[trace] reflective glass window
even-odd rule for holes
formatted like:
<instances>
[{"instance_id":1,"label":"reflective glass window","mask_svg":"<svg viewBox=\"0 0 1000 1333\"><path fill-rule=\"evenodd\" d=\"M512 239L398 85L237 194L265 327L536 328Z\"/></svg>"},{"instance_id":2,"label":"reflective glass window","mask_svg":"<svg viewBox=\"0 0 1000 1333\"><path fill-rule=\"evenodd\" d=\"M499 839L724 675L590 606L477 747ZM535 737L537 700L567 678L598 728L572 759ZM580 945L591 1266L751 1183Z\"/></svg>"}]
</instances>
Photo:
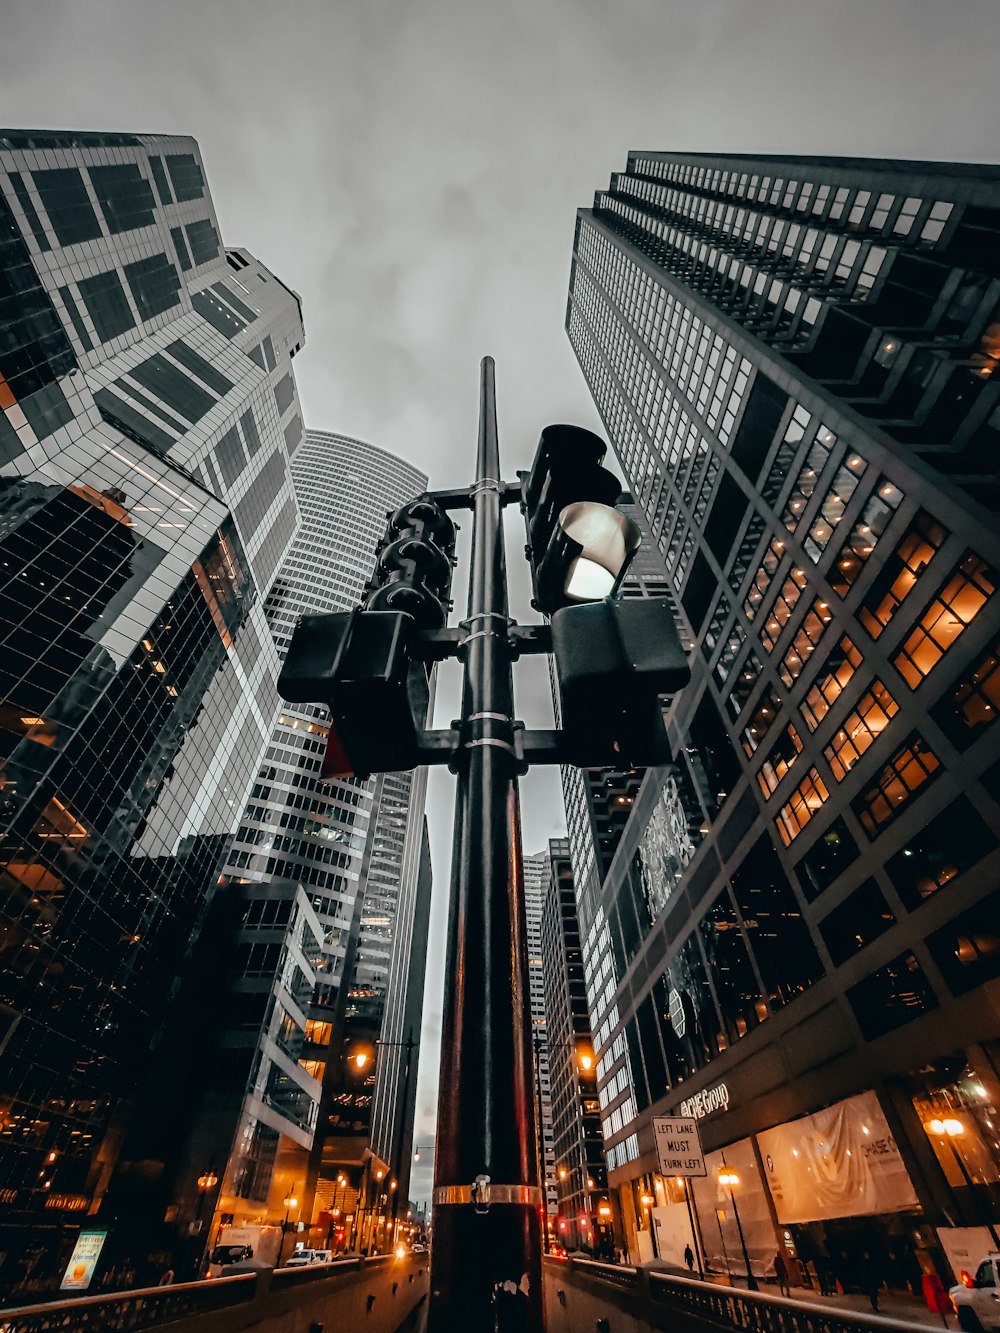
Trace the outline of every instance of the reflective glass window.
<instances>
[{"instance_id":1,"label":"reflective glass window","mask_svg":"<svg viewBox=\"0 0 1000 1333\"><path fill-rule=\"evenodd\" d=\"M92 205L81 172L77 167L32 171L32 177L60 245L68 245L98 238L102 233L99 221Z\"/></svg>"},{"instance_id":2,"label":"reflective glass window","mask_svg":"<svg viewBox=\"0 0 1000 1333\"><path fill-rule=\"evenodd\" d=\"M937 1007L937 999L917 959L911 953L904 953L849 990L847 995L864 1036L869 1040L888 1032Z\"/></svg>"},{"instance_id":3,"label":"reflective glass window","mask_svg":"<svg viewBox=\"0 0 1000 1333\"><path fill-rule=\"evenodd\" d=\"M204 197L204 180L201 169L193 155L189 154L166 154L165 159L166 165L178 203Z\"/></svg>"},{"instance_id":4,"label":"reflective glass window","mask_svg":"<svg viewBox=\"0 0 1000 1333\"><path fill-rule=\"evenodd\" d=\"M180 303L180 278L175 268L164 253L156 255L125 266L125 276L141 318L148 320Z\"/></svg>"},{"instance_id":5,"label":"reflective glass window","mask_svg":"<svg viewBox=\"0 0 1000 1333\"><path fill-rule=\"evenodd\" d=\"M115 165L89 167L90 180L110 233L115 234L151 225L154 221L154 202L152 190L136 164L127 163Z\"/></svg>"},{"instance_id":6,"label":"reflective glass window","mask_svg":"<svg viewBox=\"0 0 1000 1333\"><path fill-rule=\"evenodd\" d=\"M868 944L879 937L895 923L895 918L876 882L869 878L820 923L820 930L833 961L838 966L845 962Z\"/></svg>"},{"instance_id":7,"label":"reflective glass window","mask_svg":"<svg viewBox=\"0 0 1000 1333\"><path fill-rule=\"evenodd\" d=\"M187 271L192 268L192 261L182 227L172 227L169 232L182 270Z\"/></svg>"},{"instance_id":8,"label":"reflective glass window","mask_svg":"<svg viewBox=\"0 0 1000 1333\"><path fill-rule=\"evenodd\" d=\"M135 327L136 322L117 271L113 270L78 280L78 289L93 323L99 339L104 343Z\"/></svg>"},{"instance_id":9,"label":"reflective glass window","mask_svg":"<svg viewBox=\"0 0 1000 1333\"><path fill-rule=\"evenodd\" d=\"M158 352L129 371L129 375L173 410L192 423L201 419L215 403L215 398Z\"/></svg>"},{"instance_id":10,"label":"reflective glass window","mask_svg":"<svg viewBox=\"0 0 1000 1333\"><path fill-rule=\"evenodd\" d=\"M211 221L206 219L187 224L184 228L193 262L196 267L209 262L218 257L220 246L219 238Z\"/></svg>"},{"instance_id":11,"label":"reflective glass window","mask_svg":"<svg viewBox=\"0 0 1000 1333\"><path fill-rule=\"evenodd\" d=\"M903 847L886 862L886 869L904 904L912 910L992 852L997 846L997 838L968 800L960 796L943 812L911 836Z\"/></svg>"},{"instance_id":12,"label":"reflective glass window","mask_svg":"<svg viewBox=\"0 0 1000 1333\"><path fill-rule=\"evenodd\" d=\"M942 700L931 710L936 722L960 750L964 750L995 722L1000 713L1000 644L996 644L966 673L947 691Z\"/></svg>"},{"instance_id":13,"label":"reflective glass window","mask_svg":"<svg viewBox=\"0 0 1000 1333\"><path fill-rule=\"evenodd\" d=\"M797 898L770 840L764 835L748 852L731 878L734 895L751 949L772 1008L788 1003L823 976L823 968Z\"/></svg>"},{"instance_id":14,"label":"reflective glass window","mask_svg":"<svg viewBox=\"0 0 1000 1333\"><path fill-rule=\"evenodd\" d=\"M985 900L957 917L946 926L929 937L928 947L951 991L958 996L1000 976L1000 890L994 890Z\"/></svg>"},{"instance_id":15,"label":"reflective glass window","mask_svg":"<svg viewBox=\"0 0 1000 1333\"><path fill-rule=\"evenodd\" d=\"M150 155L149 160L155 186L160 203L165 206L172 204L173 199L163 166L162 158L158 155Z\"/></svg>"},{"instance_id":16,"label":"reflective glass window","mask_svg":"<svg viewBox=\"0 0 1000 1333\"><path fill-rule=\"evenodd\" d=\"M50 243L32 199L20 173L16 172L9 172L9 178L22 209L27 219L36 243L41 251L47 251L51 249Z\"/></svg>"},{"instance_id":17,"label":"reflective glass window","mask_svg":"<svg viewBox=\"0 0 1000 1333\"><path fill-rule=\"evenodd\" d=\"M878 482L875 492L867 503L830 572L831 586L843 598L856 581L873 550L903 498L902 492L884 476Z\"/></svg>"}]
</instances>

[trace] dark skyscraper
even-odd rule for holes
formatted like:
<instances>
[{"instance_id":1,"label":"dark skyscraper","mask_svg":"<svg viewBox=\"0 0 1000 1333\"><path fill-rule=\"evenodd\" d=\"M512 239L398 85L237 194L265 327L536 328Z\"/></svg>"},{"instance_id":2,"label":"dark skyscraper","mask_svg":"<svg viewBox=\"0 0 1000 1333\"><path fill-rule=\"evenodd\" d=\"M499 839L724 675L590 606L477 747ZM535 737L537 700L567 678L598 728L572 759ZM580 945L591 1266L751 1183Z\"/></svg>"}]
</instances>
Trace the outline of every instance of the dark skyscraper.
<instances>
[{"instance_id":1,"label":"dark skyscraper","mask_svg":"<svg viewBox=\"0 0 1000 1333\"><path fill-rule=\"evenodd\" d=\"M263 599L299 520L287 462L302 433L290 360L305 340L298 297L244 250L223 251L197 145L189 138L41 131L0 132L0 681L0 963L0 1212L3 1218L1 1291L26 1277L48 1280L83 1219L100 1205L116 1160L133 1098L274 720L277 656L263 616Z\"/></svg>"},{"instance_id":2,"label":"dark skyscraper","mask_svg":"<svg viewBox=\"0 0 1000 1333\"><path fill-rule=\"evenodd\" d=\"M626 824L605 847L571 800L568 815L611 1185L617 1190L630 1254L679 1262L690 1233L682 1188L657 1174L651 1115L678 1113L699 1119L710 1173L694 1187L707 1261L721 1269L741 1253L726 1189L716 1182L722 1158L740 1174L739 1208L753 1265L760 1274L775 1255L880 1253L889 1282L901 1283L916 1250L948 1249L948 1228L1000 1214L1000 1158L993 1124L1000 1111L1000 899L995 883L1000 831L1000 659L998 485L1000 170L935 163L638 153L578 217L566 328L652 539L661 551L692 654L693 680L665 713L673 765L646 773ZM968 1186L949 1147L927 1127L947 1113L964 1126L955 1147L978 1186ZM831 1189L812 1187L821 1165Z\"/></svg>"}]
</instances>

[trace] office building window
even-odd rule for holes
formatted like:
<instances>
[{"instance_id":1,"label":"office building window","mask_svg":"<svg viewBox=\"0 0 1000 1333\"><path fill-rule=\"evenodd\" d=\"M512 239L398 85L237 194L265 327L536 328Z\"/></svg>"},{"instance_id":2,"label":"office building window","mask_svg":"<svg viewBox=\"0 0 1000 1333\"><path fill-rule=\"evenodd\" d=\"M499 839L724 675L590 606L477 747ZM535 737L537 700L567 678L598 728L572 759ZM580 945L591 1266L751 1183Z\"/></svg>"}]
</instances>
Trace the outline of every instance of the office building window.
<instances>
[{"instance_id":1,"label":"office building window","mask_svg":"<svg viewBox=\"0 0 1000 1333\"><path fill-rule=\"evenodd\" d=\"M10 171L9 178L22 209L26 217L39 250L44 252L51 249L49 241L33 201L20 173Z\"/></svg>"},{"instance_id":2,"label":"office building window","mask_svg":"<svg viewBox=\"0 0 1000 1333\"><path fill-rule=\"evenodd\" d=\"M721 1051L758 1025L766 1013L766 1008L735 907L728 890L724 889L699 923L703 949L725 1030L717 1034L716 1044Z\"/></svg>"},{"instance_id":3,"label":"office building window","mask_svg":"<svg viewBox=\"0 0 1000 1333\"><path fill-rule=\"evenodd\" d=\"M799 676L818 645L832 616L828 603L821 599L816 599L804 619L792 642L779 666L779 674L785 686L790 687Z\"/></svg>"},{"instance_id":4,"label":"office building window","mask_svg":"<svg viewBox=\"0 0 1000 1333\"><path fill-rule=\"evenodd\" d=\"M83 320L82 315L69 287L61 287L57 290L73 325L75 331L84 351L91 351L93 345L89 333Z\"/></svg>"},{"instance_id":5,"label":"office building window","mask_svg":"<svg viewBox=\"0 0 1000 1333\"><path fill-rule=\"evenodd\" d=\"M157 353L129 371L130 376L172 409L191 423L199 421L215 403L215 398L163 356Z\"/></svg>"},{"instance_id":6,"label":"office building window","mask_svg":"<svg viewBox=\"0 0 1000 1333\"><path fill-rule=\"evenodd\" d=\"M202 356L196 352L183 341L178 339L168 344L165 350L177 361L204 383L221 399L233 388L233 383Z\"/></svg>"},{"instance_id":7,"label":"office building window","mask_svg":"<svg viewBox=\"0 0 1000 1333\"><path fill-rule=\"evenodd\" d=\"M53 229L60 244L69 245L97 238L102 235L100 224L92 205L80 170L74 167L31 172L32 177Z\"/></svg>"},{"instance_id":8,"label":"office building window","mask_svg":"<svg viewBox=\"0 0 1000 1333\"><path fill-rule=\"evenodd\" d=\"M282 377L274 386L274 394L279 416L283 416L294 400L294 389L290 373Z\"/></svg>"},{"instance_id":9,"label":"office building window","mask_svg":"<svg viewBox=\"0 0 1000 1333\"><path fill-rule=\"evenodd\" d=\"M818 813L830 795L817 769L813 767L794 792L787 803L780 809L776 825L780 836L785 846L789 846L814 816Z\"/></svg>"},{"instance_id":10,"label":"office building window","mask_svg":"<svg viewBox=\"0 0 1000 1333\"><path fill-rule=\"evenodd\" d=\"M149 162L157 194L161 205L168 206L174 202L166 176L161 157L157 155L150 155Z\"/></svg>"},{"instance_id":11,"label":"office building window","mask_svg":"<svg viewBox=\"0 0 1000 1333\"><path fill-rule=\"evenodd\" d=\"M820 424L805 461L798 474L782 515L782 522L789 531L794 531L814 492L820 475L830 457L833 446L836 442L836 436L826 427Z\"/></svg>"},{"instance_id":12,"label":"office building window","mask_svg":"<svg viewBox=\"0 0 1000 1333\"><path fill-rule=\"evenodd\" d=\"M214 327L230 340L247 325L209 290L193 293L191 300L194 309Z\"/></svg>"},{"instance_id":13,"label":"office building window","mask_svg":"<svg viewBox=\"0 0 1000 1333\"><path fill-rule=\"evenodd\" d=\"M237 428L233 425L221 438L215 449L215 458L227 486L232 488L247 462Z\"/></svg>"},{"instance_id":14,"label":"office building window","mask_svg":"<svg viewBox=\"0 0 1000 1333\"><path fill-rule=\"evenodd\" d=\"M958 996L1000 976L1000 890L994 890L983 901L954 919L945 927L928 937L928 946L950 990Z\"/></svg>"},{"instance_id":15,"label":"office building window","mask_svg":"<svg viewBox=\"0 0 1000 1333\"><path fill-rule=\"evenodd\" d=\"M110 233L115 234L152 225L154 221L154 200L152 190L136 164L127 163L118 165L89 167L90 180Z\"/></svg>"},{"instance_id":16,"label":"office building window","mask_svg":"<svg viewBox=\"0 0 1000 1333\"><path fill-rule=\"evenodd\" d=\"M185 225L185 232L193 262L196 267L209 262L218 257L220 245L218 235L210 220L206 219Z\"/></svg>"},{"instance_id":17,"label":"office building window","mask_svg":"<svg viewBox=\"0 0 1000 1333\"><path fill-rule=\"evenodd\" d=\"M810 731L815 731L826 714L839 697L863 660L861 653L847 636L843 636L824 662L825 670L808 692L802 702L801 709Z\"/></svg>"},{"instance_id":18,"label":"office building window","mask_svg":"<svg viewBox=\"0 0 1000 1333\"><path fill-rule=\"evenodd\" d=\"M783 585L766 617L764 625L760 632L761 643L768 652L773 651L782 632L791 617L795 607L806 585L806 575L802 569L793 568Z\"/></svg>"},{"instance_id":19,"label":"office building window","mask_svg":"<svg viewBox=\"0 0 1000 1333\"><path fill-rule=\"evenodd\" d=\"M776 789L794 763L803 748L801 738L793 725L789 724L784 729L778 742L767 756L758 775L758 782L765 797L769 797Z\"/></svg>"},{"instance_id":20,"label":"office building window","mask_svg":"<svg viewBox=\"0 0 1000 1333\"><path fill-rule=\"evenodd\" d=\"M142 320L151 319L180 303L180 279L176 270L163 252L152 257L125 266L125 276Z\"/></svg>"},{"instance_id":21,"label":"office building window","mask_svg":"<svg viewBox=\"0 0 1000 1333\"><path fill-rule=\"evenodd\" d=\"M914 690L939 662L945 653L979 613L996 590L997 576L974 552L967 552L958 569L939 594L934 598L904 642L893 663Z\"/></svg>"},{"instance_id":22,"label":"office building window","mask_svg":"<svg viewBox=\"0 0 1000 1333\"><path fill-rule=\"evenodd\" d=\"M895 923L895 918L876 882L869 878L820 923L820 930L833 962L839 966L875 939L879 937Z\"/></svg>"},{"instance_id":23,"label":"office building window","mask_svg":"<svg viewBox=\"0 0 1000 1333\"><path fill-rule=\"evenodd\" d=\"M764 691L752 712L743 733L743 749L748 756L752 755L764 739L776 719L780 704L773 690L768 686Z\"/></svg>"},{"instance_id":24,"label":"office building window","mask_svg":"<svg viewBox=\"0 0 1000 1333\"><path fill-rule=\"evenodd\" d=\"M168 154L165 158L167 168L176 198L178 203L204 197L204 178L200 167L192 154Z\"/></svg>"},{"instance_id":25,"label":"office building window","mask_svg":"<svg viewBox=\"0 0 1000 1333\"><path fill-rule=\"evenodd\" d=\"M838 471L832 484L822 501L819 512L814 520L804 541L805 549L815 562L819 561L842 518L846 507L856 490L866 466L865 461L860 454L852 453Z\"/></svg>"},{"instance_id":26,"label":"office building window","mask_svg":"<svg viewBox=\"0 0 1000 1333\"><path fill-rule=\"evenodd\" d=\"M972 670L959 679L932 710L934 719L957 748L964 750L986 730L1000 715L1000 642L977 662Z\"/></svg>"},{"instance_id":27,"label":"office building window","mask_svg":"<svg viewBox=\"0 0 1000 1333\"><path fill-rule=\"evenodd\" d=\"M947 809L910 837L904 847L887 861L886 870L905 905L912 910L992 852L998 845L997 838L965 797L958 797Z\"/></svg>"},{"instance_id":28,"label":"office building window","mask_svg":"<svg viewBox=\"0 0 1000 1333\"><path fill-rule=\"evenodd\" d=\"M842 819L837 817L794 867L807 899L813 901L858 859L858 847Z\"/></svg>"},{"instance_id":29,"label":"office building window","mask_svg":"<svg viewBox=\"0 0 1000 1333\"><path fill-rule=\"evenodd\" d=\"M937 1007L936 997L916 958L911 953L904 953L849 990L847 994L862 1032L868 1041L876 1038Z\"/></svg>"},{"instance_id":30,"label":"office building window","mask_svg":"<svg viewBox=\"0 0 1000 1333\"><path fill-rule=\"evenodd\" d=\"M914 732L904 746L900 748L878 775L874 783L852 802L852 807L870 839L874 839L940 770L940 762L918 734Z\"/></svg>"},{"instance_id":31,"label":"office building window","mask_svg":"<svg viewBox=\"0 0 1000 1333\"><path fill-rule=\"evenodd\" d=\"M772 1009L788 1003L824 976L823 968L797 898L770 840L765 834L745 855L731 878L734 895L754 957Z\"/></svg>"},{"instance_id":32,"label":"office building window","mask_svg":"<svg viewBox=\"0 0 1000 1333\"><path fill-rule=\"evenodd\" d=\"M182 227L171 227L170 233L178 260L183 271L189 271L192 267L192 261Z\"/></svg>"},{"instance_id":33,"label":"office building window","mask_svg":"<svg viewBox=\"0 0 1000 1333\"><path fill-rule=\"evenodd\" d=\"M879 479L875 492L868 501L830 572L831 585L840 597L845 597L857 579L903 498L903 493L884 476Z\"/></svg>"},{"instance_id":34,"label":"office building window","mask_svg":"<svg viewBox=\"0 0 1000 1333\"><path fill-rule=\"evenodd\" d=\"M859 611L859 619L874 639L879 637L904 601L911 593L933 557L948 536L946 529L925 512L921 510L880 573Z\"/></svg>"},{"instance_id":35,"label":"office building window","mask_svg":"<svg viewBox=\"0 0 1000 1333\"><path fill-rule=\"evenodd\" d=\"M824 752L836 780L841 782L865 752L875 741L898 710L898 706L883 684L876 679L845 719L843 726L837 730Z\"/></svg>"},{"instance_id":36,"label":"office building window","mask_svg":"<svg viewBox=\"0 0 1000 1333\"><path fill-rule=\"evenodd\" d=\"M136 322L117 271L112 270L79 281L78 286L80 294L100 340L106 342L135 327Z\"/></svg>"}]
</instances>

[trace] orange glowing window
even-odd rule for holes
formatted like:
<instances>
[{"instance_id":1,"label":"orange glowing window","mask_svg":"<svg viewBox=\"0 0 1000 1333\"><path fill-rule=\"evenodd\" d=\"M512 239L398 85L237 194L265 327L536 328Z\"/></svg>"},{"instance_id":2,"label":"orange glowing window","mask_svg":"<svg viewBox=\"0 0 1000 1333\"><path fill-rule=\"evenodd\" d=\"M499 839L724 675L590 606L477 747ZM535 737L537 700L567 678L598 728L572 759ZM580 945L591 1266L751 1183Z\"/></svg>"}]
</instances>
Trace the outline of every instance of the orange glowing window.
<instances>
[{"instance_id":1,"label":"orange glowing window","mask_svg":"<svg viewBox=\"0 0 1000 1333\"><path fill-rule=\"evenodd\" d=\"M826 747L824 752L836 780L841 781L878 737L898 710L898 706L883 684L876 679L869 690L865 693Z\"/></svg>"},{"instance_id":2,"label":"orange glowing window","mask_svg":"<svg viewBox=\"0 0 1000 1333\"><path fill-rule=\"evenodd\" d=\"M848 637L844 635L826 660L827 669L808 692L802 703L802 712L810 731L814 731L848 683L863 660L861 653Z\"/></svg>"},{"instance_id":3,"label":"orange glowing window","mask_svg":"<svg viewBox=\"0 0 1000 1333\"><path fill-rule=\"evenodd\" d=\"M920 577L948 535L946 530L927 513L920 512L888 561L882 574L876 581L859 611L859 619L874 639L878 638L915 587Z\"/></svg>"},{"instance_id":4,"label":"orange glowing window","mask_svg":"<svg viewBox=\"0 0 1000 1333\"><path fill-rule=\"evenodd\" d=\"M877 776L876 781L851 804L870 839L874 838L940 769L940 761L918 734L913 734Z\"/></svg>"},{"instance_id":5,"label":"orange glowing window","mask_svg":"<svg viewBox=\"0 0 1000 1333\"><path fill-rule=\"evenodd\" d=\"M776 825L783 842L787 847L792 842L821 808L829 796L829 792L816 768L812 768L786 804L780 809Z\"/></svg>"},{"instance_id":6,"label":"orange glowing window","mask_svg":"<svg viewBox=\"0 0 1000 1333\"><path fill-rule=\"evenodd\" d=\"M997 589L997 575L977 556L969 551L962 561L957 571L930 605L905 641L894 661L901 674L914 690L937 664L946 652L976 616Z\"/></svg>"}]
</instances>

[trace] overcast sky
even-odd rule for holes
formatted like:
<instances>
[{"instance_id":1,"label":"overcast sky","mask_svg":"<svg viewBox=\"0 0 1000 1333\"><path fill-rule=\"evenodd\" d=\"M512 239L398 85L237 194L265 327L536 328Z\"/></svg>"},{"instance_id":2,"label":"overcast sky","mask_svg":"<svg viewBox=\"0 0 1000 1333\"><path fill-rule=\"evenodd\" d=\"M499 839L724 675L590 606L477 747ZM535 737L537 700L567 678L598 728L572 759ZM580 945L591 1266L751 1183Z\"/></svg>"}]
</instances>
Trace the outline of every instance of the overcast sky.
<instances>
[{"instance_id":1,"label":"overcast sky","mask_svg":"<svg viewBox=\"0 0 1000 1333\"><path fill-rule=\"evenodd\" d=\"M307 425L360 437L412 459L440 486L466 483L474 462L479 358L495 356L504 473L528 465L540 426L558 419L600 428L563 330L574 217L634 149L826 153L996 162L1000 153L1000 0L422 0L5 0L0 60L0 125L187 133L198 138L226 244L246 246L302 295L308 340L295 366ZM433 1139L444 925L450 851L450 777L435 770L429 807L436 883L417 1127L420 1144ZM536 850L565 827L554 775L536 771L523 785L526 851ZM544 725L544 689L536 674L520 705L528 724ZM511 541L515 610L524 613L524 575ZM442 681L440 721L454 715L453 675ZM428 1153L423 1153L411 1193L429 1197Z\"/></svg>"}]
</instances>

